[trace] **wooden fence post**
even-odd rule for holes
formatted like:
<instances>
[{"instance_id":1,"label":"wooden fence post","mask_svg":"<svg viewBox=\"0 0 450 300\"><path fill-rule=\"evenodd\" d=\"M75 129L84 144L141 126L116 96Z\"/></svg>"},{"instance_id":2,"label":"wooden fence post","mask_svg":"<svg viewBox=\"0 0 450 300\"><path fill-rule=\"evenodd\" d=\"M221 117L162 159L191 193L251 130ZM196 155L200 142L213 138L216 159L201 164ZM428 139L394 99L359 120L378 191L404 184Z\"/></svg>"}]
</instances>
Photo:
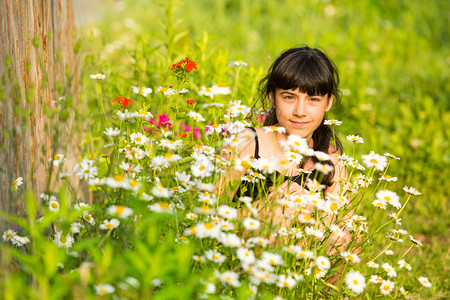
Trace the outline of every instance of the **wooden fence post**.
<instances>
[{"instance_id":1,"label":"wooden fence post","mask_svg":"<svg viewBox=\"0 0 450 300\"><path fill-rule=\"evenodd\" d=\"M52 154L49 136L45 133L49 124L45 109L54 107L53 101L67 93L75 96L79 72L79 56L75 53L76 35L72 4L72 0L0 0L0 114L0 210L4 212L15 213L20 215L24 213L24 204L18 201L11 189L13 181L20 176L24 178L24 187L33 189L36 196L45 191L47 180L44 174L48 165L48 157ZM5 222L1 221L0 232L4 231Z\"/></svg>"}]
</instances>

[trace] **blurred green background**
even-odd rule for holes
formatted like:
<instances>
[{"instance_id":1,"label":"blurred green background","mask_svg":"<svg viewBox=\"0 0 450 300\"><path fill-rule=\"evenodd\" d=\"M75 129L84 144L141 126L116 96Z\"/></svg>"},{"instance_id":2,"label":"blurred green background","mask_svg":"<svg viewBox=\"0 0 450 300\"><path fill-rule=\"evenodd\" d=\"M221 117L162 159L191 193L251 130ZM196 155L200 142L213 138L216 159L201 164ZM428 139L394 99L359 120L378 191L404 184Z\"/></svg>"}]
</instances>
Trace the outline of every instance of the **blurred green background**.
<instances>
[{"instance_id":1,"label":"blurred green background","mask_svg":"<svg viewBox=\"0 0 450 300\"><path fill-rule=\"evenodd\" d=\"M391 152L402 159L392 165L388 175L399 177L395 191L403 196L402 186L412 186L422 192L422 196L412 198L403 215L403 228L425 243L424 247L413 250L412 261L418 263L417 277L424 269L433 270L436 277L430 279L446 290L447 280L442 274L448 273L448 252L449 238L448 182L450 156L449 151L449 66L450 62L449 31L450 1L345 1L293 1L229 0L161 1L89 1L74 2L80 30L79 34L84 41L85 64L83 72L92 74L103 72L110 76L111 89L121 92L128 90L130 81L154 88L167 83L169 72L154 72L163 69L180 57L188 56L200 65L194 81L208 87L217 81L233 85L229 68L222 68L228 61L242 59L250 65L242 71L237 97L250 104L254 100L258 80L262 78L273 60L285 49L305 44L323 49L337 64L341 77L342 101L340 106L334 108L331 117L344 121L339 130L346 152L351 154L353 146L344 139L347 134L359 134L366 142L357 147L357 153L364 154L372 150L380 154ZM371 216L373 208L369 202L363 215ZM81 100L90 96L82 93ZM152 112L158 107L155 103Z\"/></svg>"}]
</instances>

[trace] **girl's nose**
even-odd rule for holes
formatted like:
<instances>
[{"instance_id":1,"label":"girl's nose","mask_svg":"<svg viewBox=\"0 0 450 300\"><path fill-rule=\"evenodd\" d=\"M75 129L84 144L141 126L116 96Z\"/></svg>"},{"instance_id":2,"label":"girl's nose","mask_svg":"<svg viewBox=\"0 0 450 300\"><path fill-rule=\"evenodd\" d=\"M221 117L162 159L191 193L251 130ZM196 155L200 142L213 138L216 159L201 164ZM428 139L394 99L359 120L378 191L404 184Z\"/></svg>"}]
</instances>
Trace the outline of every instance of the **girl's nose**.
<instances>
[{"instance_id":1,"label":"girl's nose","mask_svg":"<svg viewBox=\"0 0 450 300\"><path fill-rule=\"evenodd\" d=\"M296 105L294 111L294 115L298 116L302 116L306 115L306 101L300 100L299 100Z\"/></svg>"}]
</instances>

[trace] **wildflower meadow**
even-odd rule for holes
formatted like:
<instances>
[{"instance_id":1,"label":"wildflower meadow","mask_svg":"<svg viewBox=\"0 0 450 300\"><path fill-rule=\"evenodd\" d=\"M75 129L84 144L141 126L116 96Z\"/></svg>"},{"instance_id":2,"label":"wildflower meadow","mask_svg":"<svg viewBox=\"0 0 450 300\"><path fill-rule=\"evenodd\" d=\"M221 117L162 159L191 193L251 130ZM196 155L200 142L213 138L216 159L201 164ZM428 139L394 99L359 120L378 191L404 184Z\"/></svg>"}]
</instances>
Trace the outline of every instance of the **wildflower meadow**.
<instances>
[{"instance_id":1,"label":"wildflower meadow","mask_svg":"<svg viewBox=\"0 0 450 300\"><path fill-rule=\"evenodd\" d=\"M301 4L294 1L106 1L97 7L96 21L85 20L91 13L81 3L77 10L79 47L82 63L77 95L61 93L46 110L47 117L54 126L72 118L69 136L49 127L45 129L51 143L45 163L46 191L37 196L24 174L16 174L11 188L17 202L23 204L25 215L1 212L8 229L1 233L1 299L408 299L429 299L448 298L448 194L446 172L448 165L448 63L448 3L396 1L381 3L374 1L308 1ZM262 125L267 112L258 99L258 84L282 49L305 44L323 49L336 62L341 78L342 101L327 114L325 122L343 142L345 151L338 156L340 183L335 194L324 196L321 179L333 169L323 162L330 159L328 154L311 150L305 140L292 134L283 144L285 161L239 156L247 140L254 137L246 128ZM277 172L287 164L316 156L315 176L307 179L303 195L277 192L290 174ZM246 189L242 182L250 182L264 191L259 199L243 196L230 197L229 191ZM236 180L224 180L237 171L246 174ZM264 187L268 176L275 184L270 191ZM283 131L282 127L265 127L266 132ZM299 170L305 177L312 171Z\"/></svg>"}]
</instances>

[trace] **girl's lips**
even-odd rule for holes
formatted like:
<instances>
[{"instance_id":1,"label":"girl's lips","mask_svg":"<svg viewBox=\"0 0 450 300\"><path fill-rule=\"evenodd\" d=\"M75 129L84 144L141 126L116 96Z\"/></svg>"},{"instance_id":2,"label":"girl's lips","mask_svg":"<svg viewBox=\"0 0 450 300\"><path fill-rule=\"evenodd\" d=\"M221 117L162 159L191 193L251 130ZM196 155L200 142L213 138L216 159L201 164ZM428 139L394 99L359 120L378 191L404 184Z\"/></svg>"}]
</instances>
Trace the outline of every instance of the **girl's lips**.
<instances>
[{"instance_id":1,"label":"girl's lips","mask_svg":"<svg viewBox=\"0 0 450 300\"><path fill-rule=\"evenodd\" d=\"M303 122L289 121L295 126L305 126L310 122Z\"/></svg>"}]
</instances>

